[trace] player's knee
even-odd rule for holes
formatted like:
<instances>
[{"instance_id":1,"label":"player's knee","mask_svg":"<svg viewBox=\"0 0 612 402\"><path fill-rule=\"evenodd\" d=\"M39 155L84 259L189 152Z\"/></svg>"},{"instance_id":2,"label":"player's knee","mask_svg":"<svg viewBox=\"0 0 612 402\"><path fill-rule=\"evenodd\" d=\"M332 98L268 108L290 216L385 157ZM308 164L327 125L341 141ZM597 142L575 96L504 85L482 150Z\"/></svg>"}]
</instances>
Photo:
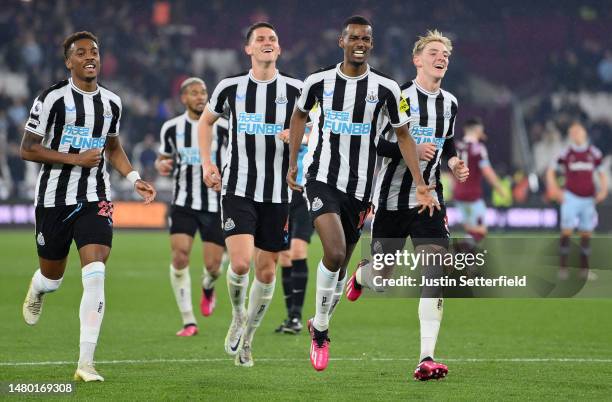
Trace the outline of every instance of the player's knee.
<instances>
[{"instance_id":1,"label":"player's knee","mask_svg":"<svg viewBox=\"0 0 612 402\"><path fill-rule=\"evenodd\" d=\"M274 281L275 277L275 269L268 266L260 268L259 267L256 275L258 280L263 283L270 283Z\"/></svg>"},{"instance_id":2,"label":"player's knee","mask_svg":"<svg viewBox=\"0 0 612 402\"><path fill-rule=\"evenodd\" d=\"M250 266L250 258L242 256L238 256L238 257L231 258L230 264L231 266L232 271L240 275L247 273L248 273Z\"/></svg>"},{"instance_id":3,"label":"player's knee","mask_svg":"<svg viewBox=\"0 0 612 402\"><path fill-rule=\"evenodd\" d=\"M345 253L344 249L338 249L333 249L330 251L325 253L324 258L326 261L329 269L340 268L344 262L346 257L346 253Z\"/></svg>"},{"instance_id":4,"label":"player's knee","mask_svg":"<svg viewBox=\"0 0 612 402\"><path fill-rule=\"evenodd\" d=\"M172 257L172 262L173 266L177 269L182 269L189 265L189 254L185 251L187 250L182 250L176 249L178 250L173 250Z\"/></svg>"}]
</instances>

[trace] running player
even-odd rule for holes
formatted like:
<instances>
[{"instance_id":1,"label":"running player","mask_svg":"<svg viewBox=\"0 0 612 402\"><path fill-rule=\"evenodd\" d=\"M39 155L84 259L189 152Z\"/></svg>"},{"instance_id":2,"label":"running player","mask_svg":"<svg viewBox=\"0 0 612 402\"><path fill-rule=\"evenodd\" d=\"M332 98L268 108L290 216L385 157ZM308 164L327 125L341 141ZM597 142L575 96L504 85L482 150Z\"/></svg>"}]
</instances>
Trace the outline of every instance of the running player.
<instances>
[{"instance_id":1,"label":"running player","mask_svg":"<svg viewBox=\"0 0 612 402\"><path fill-rule=\"evenodd\" d=\"M122 147L118 137L122 107L120 97L98 84L97 79L100 69L99 40L92 33L83 31L71 34L64 40L63 49L66 65L71 77L52 86L41 93L35 100L26 125L21 147L21 159L42 163L35 194L36 240L40 267L34 274L23 305L23 315L27 324L35 325L40 318L44 295L58 289L62 281L71 243L74 239L78 249L82 270L83 293L80 305L80 355L74 379L88 381L104 381L94 367L94 354L105 309L104 281L106 264L112 245L113 208L107 161L134 185L134 189L144 200L145 204L152 202L156 194L154 187L141 179L138 172L134 171Z\"/></svg>"},{"instance_id":2,"label":"running player","mask_svg":"<svg viewBox=\"0 0 612 402\"><path fill-rule=\"evenodd\" d=\"M461 245L462 249L471 250L487 235L487 229L485 221L486 205L482 197L482 177L500 194L504 195L508 192L502 185L489 160L487 150L484 144L486 137L482 121L478 118L467 119L463 127L464 135L462 141L457 142L456 147L458 155L467 165L470 174L465 183L455 179L453 191L454 200L461 214L461 221L465 230L471 237L466 243Z\"/></svg>"},{"instance_id":3,"label":"running player","mask_svg":"<svg viewBox=\"0 0 612 402\"><path fill-rule=\"evenodd\" d=\"M323 370L328 366L329 352L328 326L330 310L340 299L346 279L346 267L361 233L364 221L369 211L379 129L387 117L396 131L403 158L414 175L416 187L415 197L422 210L429 207L431 213L437 205L419 171L415 144L407 129L407 116L400 112L400 88L396 82L370 67L367 62L373 43L371 22L361 16L352 16L344 22L338 45L344 50L344 60L336 65L324 68L308 77L299 101L291 119L290 139L291 155L287 180L292 189L303 190L296 182L298 152L301 144L308 113L315 104L319 103L320 115L317 132L311 133L308 152L304 159L305 190L313 223L323 245L323 257L317 269L316 289L316 314L309 324L312 339L309 359L316 370Z\"/></svg>"},{"instance_id":4,"label":"running player","mask_svg":"<svg viewBox=\"0 0 612 402\"><path fill-rule=\"evenodd\" d=\"M410 133L419 146L421 155L420 170L427 183L435 188L431 195L443 206L440 210L434 211L433 218L418 214L418 205L412 171L408 170L401 159L393 155L386 155L379 173L375 193L376 213L372 226L372 254L393 254L404 247L406 238L410 236L417 254L445 254L449 245L449 236L440 178L441 156L445 158L455 177L462 182L467 179L469 171L464 162L457 157L454 142L454 127L457 111L457 99L450 93L440 88L441 82L447 70L452 49L451 41L435 29L428 32L415 43L413 51L413 62L417 71L417 77L402 86L402 95L406 100L401 113L409 119ZM419 380L437 379L445 376L448 370L446 366L433 360L435 346L442 316L443 301L442 296L442 287L423 287L419 307L419 315L421 331L421 348L420 361L413 376ZM365 259L360 264L347 285L347 298L352 301L358 300L364 287L380 291L374 284L373 278L377 274ZM443 274L443 266L425 265L421 267L422 275L428 278L440 278ZM430 262L436 258L425 258ZM390 140L395 141L392 135Z\"/></svg>"},{"instance_id":5,"label":"running player","mask_svg":"<svg viewBox=\"0 0 612 402\"><path fill-rule=\"evenodd\" d=\"M235 365L249 367L253 365L251 349L254 334L270 304L275 284L275 270L279 252L288 247L288 207L290 192L284 178L288 170L289 150L279 135L288 128L291 114L303 84L276 69L276 62L281 52L278 37L272 24L260 22L250 26L246 36L245 51L251 60L252 67L250 71L222 80L214 90L207 107L201 117L199 126L200 150L205 184L222 193L222 209L223 229L230 260L227 276L228 289L233 310L232 319L225 341L225 351L231 355L236 355ZM218 168L211 159L212 126L227 105L230 110L230 136L227 161L221 178ZM255 278L250 290L248 311L245 311L245 298L248 285L250 260L253 255L255 260Z\"/></svg>"},{"instance_id":6,"label":"running player","mask_svg":"<svg viewBox=\"0 0 612 402\"><path fill-rule=\"evenodd\" d=\"M559 277L564 280L569 278L568 261L570 250L570 238L576 228L580 235L580 277L588 279L596 279L595 273L589 270L590 239L596 223L597 216L595 205L605 200L608 194L608 186L607 177L603 168L601 151L589 143L587 131L582 123L575 121L568 128L570 143L567 147L558 157L555 164L547 170L547 182L549 194L561 204L560 268ZM556 171L562 171L565 176L565 185L562 191L556 181ZM593 179L595 171L599 179L599 190L597 190Z\"/></svg>"},{"instance_id":7,"label":"running player","mask_svg":"<svg viewBox=\"0 0 612 402\"><path fill-rule=\"evenodd\" d=\"M283 289L287 311L287 319L274 331L290 334L298 334L302 329L302 312L308 278L307 253L311 237L314 230L309 215L304 194L298 190L293 190L289 211L290 249L282 252L279 257L279 262L281 266ZM298 169L296 182L302 185L303 177L303 159L307 151L309 134L313 126L306 128L306 132L299 150L297 162ZM316 108L311 113L312 121L316 121L317 112ZM288 135L285 142L289 141Z\"/></svg>"},{"instance_id":8,"label":"running player","mask_svg":"<svg viewBox=\"0 0 612 402\"><path fill-rule=\"evenodd\" d=\"M160 175L167 176L172 172L174 159L178 165L174 172L174 192L170 215L170 240L172 252L172 261L170 265L170 280L183 322L183 327L176 336L192 336L198 333L196 321L193 313L191 295L191 282L189 272L189 258L195 234L198 229L202 240L204 266L202 282L202 296L200 306L201 313L205 316L212 315L216 301L213 285L220 274L220 267L225 246L221 226L219 193L211 189L207 189L203 182L198 143L197 124L208 99L206 84L199 78L193 77L185 80L180 86L181 101L187 109L184 113L164 123L161 130L160 149L155 165ZM211 152L217 167L221 169L225 157L227 142L227 119L221 118L215 123L215 134Z\"/></svg>"}]
</instances>

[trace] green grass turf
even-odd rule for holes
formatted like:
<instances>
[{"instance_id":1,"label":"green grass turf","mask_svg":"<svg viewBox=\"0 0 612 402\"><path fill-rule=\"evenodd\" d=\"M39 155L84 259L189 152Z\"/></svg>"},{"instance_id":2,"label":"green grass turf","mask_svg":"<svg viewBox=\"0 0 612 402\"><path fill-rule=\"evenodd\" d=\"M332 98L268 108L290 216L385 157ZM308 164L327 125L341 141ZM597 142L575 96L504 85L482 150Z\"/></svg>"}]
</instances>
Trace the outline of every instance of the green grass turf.
<instances>
[{"instance_id":1,"label":"green grass turf","mask_svg":"<svg viewBox=\"0 0 612 402\"><path fill-rule=\"evenodd\" d=\"M107 265L106 286L107 308L96 358L99 371L106 379L105 383L78 384L75 396L79 398L123 400L193 399L214 400L374 400L426 399L431 400L494 400L608 399L612 393L612 318L612 299L447 299L436 357L449 365L450 374L445 380L420 383L410 379L419 351L417 299L364 298L354 304L343 300L334 315L330 331L332 360L326 372L316 373L308 361L309 340L305 333L295 336L274 334L273 330L285 316L280 279L273 303L256 335L253 347L255 366L251 369L237 368L223 350L223 340L230 321L230 312L224 278L218 286L218 306L212 318L199 317L200 335L180 340L173 334L182 326L168 280L169 242L164 232L133 232L117 231L115 235L113 252ZM81 293L79 266L76 250L72 250L64 281L59 291L46 297L42 318L36 327L25 326L21 316L21 304L37 262L32 231L0 232L0 382L69 381L76 364L14 365L10 362L76 361L78 357L78 309ZM314 269L320 257L320 247L316 239L308 255L311 272L304 314L306 318L313 313ZM193 249L191 266L194 306L199 302L200 248ZM520 359L568 359L568 361L538 362ZM163 361L171 359L195 360L178 362Z\"/></svg>"}]
</instances>

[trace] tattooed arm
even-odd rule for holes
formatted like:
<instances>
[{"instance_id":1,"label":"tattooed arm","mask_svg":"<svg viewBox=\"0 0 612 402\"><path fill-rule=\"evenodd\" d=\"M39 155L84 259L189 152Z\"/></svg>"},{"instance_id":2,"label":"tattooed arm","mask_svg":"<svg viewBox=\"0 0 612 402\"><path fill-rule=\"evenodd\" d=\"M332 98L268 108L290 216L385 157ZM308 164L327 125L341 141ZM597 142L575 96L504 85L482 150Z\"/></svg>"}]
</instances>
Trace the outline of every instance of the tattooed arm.
<instances>
[{"instance_id":1,"label":"tattooed arm","mask_svg":"<svg viewBox=\"0 0 612 402\"><path fill-rule=\"evenodd\" d=\"M91 149L79 154L62 153L45 147L42 144L43 137L26 130L24 133L20 149L20 155L23 160L51 164L65 164L74 165L91 168L97 166L101 159L101 149Z\"/></svg>"}]
</instances>

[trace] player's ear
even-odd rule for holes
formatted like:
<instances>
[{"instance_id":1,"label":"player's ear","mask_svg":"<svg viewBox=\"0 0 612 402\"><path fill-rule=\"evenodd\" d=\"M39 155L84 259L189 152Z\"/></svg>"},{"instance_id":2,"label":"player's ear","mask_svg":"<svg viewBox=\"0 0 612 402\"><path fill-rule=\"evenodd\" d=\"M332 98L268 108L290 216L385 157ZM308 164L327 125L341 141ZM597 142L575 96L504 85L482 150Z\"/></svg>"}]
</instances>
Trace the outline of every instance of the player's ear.
<instances>
[{"instance_id":1,"label":"player's ear","mask_svg":"<svg viewBox=\"0 0 612 402\"><path fill-rule=\"evenodd\" d=\"M413 56L413 63L417 68L422 66L422 64L419 56L418 54Z\"/></svg>"},{"instance_id":2,"label":"player's ear","mask_svg":"<svg viewBox=\"0 0 612 402\"><path fill-rule=\"evenodd\" d=\"M245 45L244 49L246 54L250 56L252 55L252 53L251 49L250 44L246 44L248 45Z\"/></svg>"},{"instance_id":3,"label":"player's ear","mask_svg":"<svg viewBox=\"0 0 612 402\"><path fill-rule=\"evenodd\" d=\"M70 57L69 57L65 59L65 65L68 70L71 70L72 68L72 63L70 59Z\"/></svg>"},{"instance_id":4,"label":"player's ear","mask_svg":"<svg viewBox=\"0 0 612 402\"><path fill-rule=\"evenodd\" d=\"M338 44L340 48L344 49L344 41L343 34L341 34L338 38Z\"/></svg>"}]
</instances>

